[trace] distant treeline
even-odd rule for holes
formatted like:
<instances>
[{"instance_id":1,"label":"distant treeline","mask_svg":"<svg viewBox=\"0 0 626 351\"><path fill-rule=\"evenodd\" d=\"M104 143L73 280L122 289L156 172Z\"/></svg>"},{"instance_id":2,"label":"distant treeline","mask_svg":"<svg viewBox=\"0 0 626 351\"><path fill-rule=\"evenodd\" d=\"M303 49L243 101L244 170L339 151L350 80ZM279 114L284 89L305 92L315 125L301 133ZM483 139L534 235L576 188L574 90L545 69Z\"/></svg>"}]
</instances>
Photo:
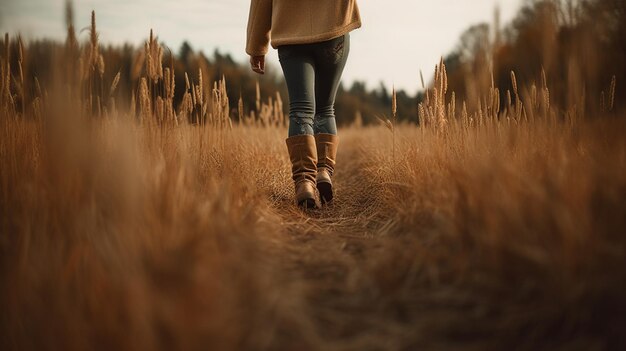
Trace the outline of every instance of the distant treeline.
<instances>
[{"instance_id":1,"label":"distant treeline","mask_svg":"<svg viewBox=\"0 0 626 351\"><path fill-rule=\"evenodd\" d=\"M619 103L626 98L626 90L618 87L626 85L626 26L624 21L626 2L622 0L527 0L513 21L501 30L497 14L494 26L479 24L471 27L461 36L457 49L445 58L448 75L449 89L455 91L458 100L478 101L482 93L493 83L501 89L501 103L506 104L507 90L513 92L511 72L515 72L520 87L542 86L544 80L549 88L552 100L561 104L560 108L577 105L589 114L599 109L608 109L609 103L616 103L615 108L620 108ZM529 90L520 94L532 94Z\"/></svg>"}]
</instances>

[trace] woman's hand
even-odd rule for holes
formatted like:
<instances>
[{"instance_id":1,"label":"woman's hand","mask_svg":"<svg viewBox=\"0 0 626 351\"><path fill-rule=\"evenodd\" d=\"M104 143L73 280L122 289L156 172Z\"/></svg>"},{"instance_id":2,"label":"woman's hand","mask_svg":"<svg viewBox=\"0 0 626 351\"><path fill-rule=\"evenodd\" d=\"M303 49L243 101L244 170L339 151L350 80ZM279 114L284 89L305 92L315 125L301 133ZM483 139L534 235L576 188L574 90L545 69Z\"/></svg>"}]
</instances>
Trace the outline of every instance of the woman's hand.
<instances>
[{"instance_id":1,"label":"woman's hand","mask_svg":"<svg viewBox=\"0 0 626 351\"><path fill-rule=\"evenodd\" d=\"M251 67L253 71L259 74L264 74L265 72L265 56L250 56L250 61Z\"/></svg>"}]
</instances>

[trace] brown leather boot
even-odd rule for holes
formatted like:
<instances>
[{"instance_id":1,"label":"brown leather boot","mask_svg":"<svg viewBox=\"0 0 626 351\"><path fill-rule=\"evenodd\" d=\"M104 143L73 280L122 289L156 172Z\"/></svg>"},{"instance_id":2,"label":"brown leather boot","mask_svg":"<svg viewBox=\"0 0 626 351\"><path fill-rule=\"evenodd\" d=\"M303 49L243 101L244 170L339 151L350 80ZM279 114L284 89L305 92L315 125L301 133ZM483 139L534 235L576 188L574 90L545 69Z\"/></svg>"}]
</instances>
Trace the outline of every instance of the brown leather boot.
<instances>
[{"instance_id":1,"label":"brown leather boot","mask_svg":"<svg viewBox=\"0 0 626 351\"><path fill-rule=\"evenodd\" d=\"M334 172L336 161L337 148L339 140L337 135L320 133L315 135L316 146L317 150L318 160L317 166L318 170L316 180L317 188L319 192L322 204L330 203L334 197L333 186L331 178Z\"/></svg>"},{"instance_id":2,"label":"brown leather boot","mask_svg":"<svg viewBox=\"0 0 626 351\"><path fill-rule=\"evenodd\" d=\"M286 141L286 142L292 165L292 172L295 185L296 201L299 206L305 208L316 208L315 195L315 186L317 170L316 164L317 158L315 139L312 135L299 135L290 137Z\"/></svg>"}]
</instances>

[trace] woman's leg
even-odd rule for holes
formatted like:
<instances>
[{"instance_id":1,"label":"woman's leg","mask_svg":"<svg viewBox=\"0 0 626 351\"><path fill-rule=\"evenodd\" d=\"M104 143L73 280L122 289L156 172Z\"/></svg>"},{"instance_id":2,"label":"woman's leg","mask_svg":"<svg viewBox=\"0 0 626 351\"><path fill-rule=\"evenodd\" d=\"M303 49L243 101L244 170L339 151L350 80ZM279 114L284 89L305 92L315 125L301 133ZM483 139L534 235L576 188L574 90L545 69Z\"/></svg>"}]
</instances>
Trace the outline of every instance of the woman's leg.
<instances>
[{"instance_id":1,"label":"woman's leg","mask_svg":"<svg viewBox=\"0 0 626 351\"><path fill-rule=\"evenodd\" d=\"M289 136L302 135L314 135L315 101L315 65L313 56L305 45L287 45L278 48L279 58L284 75L288 90L290 103L289 116Z\"/></svg>"},{"instance_id":2,"label":"woman's leg","mask_svg":"<svg viewBox=\"0 0 626 351\"><path fill-rule=\"evenodd\" d=\"M317 170L317 150L314 135L313 125L315 109L315 94L314 90L315 78L315 68L312 56L305 46L283 46L278 49L279 57L289 92L290 110L289 136L286 142L292 166L292 177L294 181L296 202L300 206L304 208L316 208L315 193Z\"/></svg>"},{"instance_id":3,"label":"woman's leg","mask_svg":"<svg viewBox=\"0 0 626 351\"><path fill-rule=\"evenodd\" d=\"M317 167L316 186L319 192L322 203L330 203L334 196L333 185L331 179L335 169L336 157L339 140L337 131L334 104L337 91L349 52L349 35L347 34L341 37L319 44L316 50L315 71L316 108L314 124L314 129L318 160Z\"/></svg>"},{"instance_id":4,"label":"woman's leg","mask_svg":"<svg viewBox=\"0 0 626 351\"><path fill-rule=\"evenodd\" d=\"M337 131L334 105L339 83L349 55L350 42L349 33L343 36L323 43L319 43L316 51L315 70L315 104L316 108L315 112L314 129L315 134L323 133L336 135Z\"/></svg>"}]
</instances>

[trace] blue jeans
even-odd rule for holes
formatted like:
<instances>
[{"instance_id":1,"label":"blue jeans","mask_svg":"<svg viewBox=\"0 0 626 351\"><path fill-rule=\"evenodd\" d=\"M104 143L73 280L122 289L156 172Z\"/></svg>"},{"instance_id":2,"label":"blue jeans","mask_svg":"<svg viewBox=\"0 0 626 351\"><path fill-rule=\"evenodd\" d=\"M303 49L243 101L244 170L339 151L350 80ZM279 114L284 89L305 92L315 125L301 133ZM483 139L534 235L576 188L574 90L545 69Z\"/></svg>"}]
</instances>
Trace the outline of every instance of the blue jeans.
<instances>
[{"instance_id":1,"label":"blue jeans","mask_svg":"<svg viewBox=\"0 0 626 351\"><path fill-rule=\"evenodd\" d=\"M320 133L337 134L334 104L340 80L348 57L350 44L349 33L340 37L327 41L309 44L287 45L278 47L278 52L280 63L286 80L290 101L289 122L289 136L304 135L312 135Z\"/></svg>"}]
</instances>

